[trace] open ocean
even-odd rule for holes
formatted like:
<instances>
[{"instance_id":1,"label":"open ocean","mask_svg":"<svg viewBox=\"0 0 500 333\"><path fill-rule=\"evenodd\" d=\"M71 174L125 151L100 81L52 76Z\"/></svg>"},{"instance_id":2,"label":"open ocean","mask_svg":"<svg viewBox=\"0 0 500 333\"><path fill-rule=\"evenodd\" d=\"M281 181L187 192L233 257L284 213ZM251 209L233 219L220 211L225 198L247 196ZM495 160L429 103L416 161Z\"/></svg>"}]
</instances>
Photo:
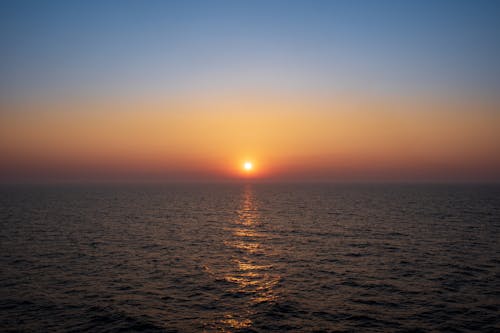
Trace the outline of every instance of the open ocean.
<instances>
[{"instance_id":1,"label":"open ocean","mask_svg":"<svg viewBox=\"0 0 500 333\"><path fill-rule=\"evenodd\" d=\"M500 185L286 185L242 184L238 185L78 186L2 186L0 192L0 331L43 332L265 332L269 331L284 332L500 332Z\"/></svg>"}]
</instances>

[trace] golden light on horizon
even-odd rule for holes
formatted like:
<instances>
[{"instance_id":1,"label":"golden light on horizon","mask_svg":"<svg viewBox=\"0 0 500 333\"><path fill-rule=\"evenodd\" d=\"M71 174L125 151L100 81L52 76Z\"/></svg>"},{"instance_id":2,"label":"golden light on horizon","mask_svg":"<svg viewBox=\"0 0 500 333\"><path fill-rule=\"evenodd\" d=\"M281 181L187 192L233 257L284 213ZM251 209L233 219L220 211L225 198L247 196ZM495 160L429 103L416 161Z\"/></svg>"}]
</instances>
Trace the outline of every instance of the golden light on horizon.
<instances>
[{"instance_id":1,"label":"golden light on horizon","mask_svg":"<svg viewBox=\"0 0 500 333\"><path fill-rule=\"evenodd\" d=\"M137 179L147 175L158 179L193 180L242 179L294 180L325 179L332 180L387 179L401 178L441 178L449 174L453 179L496 178L500 160L497 144L500 136L500 116L496 111L499 105L474 100L458 103L433 101L383 100L364 98L357 104L349 96L335 99L313 99L297 95L292 98L270 97L238 97L209 100L133 101L122 107L118 101L86 102L49 102L23 106L7 106L8 112L0 112L0 178L29 178L31 174L45 173L38 178L65 173L78 179L84 173L95 179L118 177Z\"/></svg>"}]
</instances>

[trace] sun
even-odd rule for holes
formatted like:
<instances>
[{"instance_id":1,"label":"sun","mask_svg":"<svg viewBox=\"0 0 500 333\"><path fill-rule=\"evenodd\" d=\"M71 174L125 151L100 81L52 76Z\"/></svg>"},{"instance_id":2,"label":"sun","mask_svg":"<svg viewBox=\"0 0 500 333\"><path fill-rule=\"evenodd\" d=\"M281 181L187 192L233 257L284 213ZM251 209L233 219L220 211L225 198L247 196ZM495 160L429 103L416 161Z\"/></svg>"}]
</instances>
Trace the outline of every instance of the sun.
<instances>
[{"instance_id":1,"label":"sun","mask_svg":"<svg viewBox=\"0 0 500 333\"><path fill-rule=\"evenodd\" d=\"M247 161L243 164L243 168L247 171L251 171L253 168L253 166L252 162L248 161Z\"/></svg>"}]
</instances>

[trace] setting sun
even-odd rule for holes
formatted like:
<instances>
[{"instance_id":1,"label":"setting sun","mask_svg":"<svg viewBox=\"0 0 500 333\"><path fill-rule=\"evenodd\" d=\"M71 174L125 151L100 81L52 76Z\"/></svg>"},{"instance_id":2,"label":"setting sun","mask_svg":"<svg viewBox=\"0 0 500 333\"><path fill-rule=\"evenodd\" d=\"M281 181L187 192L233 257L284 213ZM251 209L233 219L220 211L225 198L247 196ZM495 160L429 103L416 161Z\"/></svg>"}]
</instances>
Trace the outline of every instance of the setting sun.
<instances>
[{"instance_id":1,"label":"setting sun","mask_svg":"<svg viewBox=\"0 0 500 333\"><path fill-rule=\"evenodd\" d=\"M253 164L252 163L247 161L248 162L245 162L243 166L246 171L251 171L253 167Z\"/></svg>"}]
</instances>

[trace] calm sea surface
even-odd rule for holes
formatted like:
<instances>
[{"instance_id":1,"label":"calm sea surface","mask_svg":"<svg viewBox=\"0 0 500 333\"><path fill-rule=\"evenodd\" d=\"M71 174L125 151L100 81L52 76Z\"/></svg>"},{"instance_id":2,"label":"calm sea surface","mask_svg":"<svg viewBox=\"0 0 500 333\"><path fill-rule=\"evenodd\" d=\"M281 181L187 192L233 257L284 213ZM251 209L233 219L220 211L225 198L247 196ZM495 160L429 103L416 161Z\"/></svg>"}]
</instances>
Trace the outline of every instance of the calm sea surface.
<instances>
[{"instance_id":1,"label":"calm sea surface","mask_svg":"<svg viewBox=\"0 0 500 333\"><path fill-rule=\"evenodd\" d=\"M162 186L63 186L55 187L4 186L0 190L0 331L66 332L71 331L112 332L130 331L173 332L258 332L277 331L422 332L435 331L458 332L500 332L500 186L440 186L253 185L166 185Z\"/></svg>"}]
</instances>

